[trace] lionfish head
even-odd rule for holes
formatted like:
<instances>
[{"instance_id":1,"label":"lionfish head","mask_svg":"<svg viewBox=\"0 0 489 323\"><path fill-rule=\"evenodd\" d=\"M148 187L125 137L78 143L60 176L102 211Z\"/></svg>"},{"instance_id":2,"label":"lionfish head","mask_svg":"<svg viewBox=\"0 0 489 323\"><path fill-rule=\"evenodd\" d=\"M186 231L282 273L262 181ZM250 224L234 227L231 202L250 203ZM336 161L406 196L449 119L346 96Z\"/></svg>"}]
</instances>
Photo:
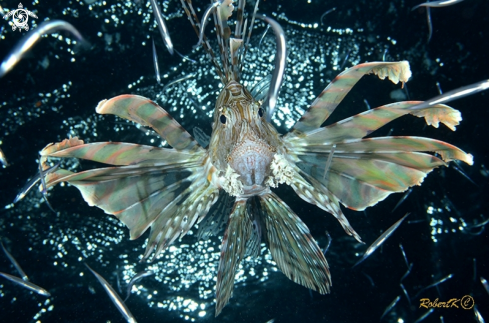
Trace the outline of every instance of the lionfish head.
<instances>
[{"instance_id":1,"label":"lionfish head","mask_svg":"<svg viewBox=\"0 0 489 323\"><path fill-rule=\"evenodd\" d=\"M275 128L265 120L265 111L261 106L261 102L254 100L249 91L242 85L236 81L230 81L224 88L217 99L214 115L214 121L210 147L210 152L213 164L217 167L221 174L226 173L230 167L237 175L244 187L260 187L270 172L270 165L274 157L279 138Z\"/></svg>"}]
</instances>

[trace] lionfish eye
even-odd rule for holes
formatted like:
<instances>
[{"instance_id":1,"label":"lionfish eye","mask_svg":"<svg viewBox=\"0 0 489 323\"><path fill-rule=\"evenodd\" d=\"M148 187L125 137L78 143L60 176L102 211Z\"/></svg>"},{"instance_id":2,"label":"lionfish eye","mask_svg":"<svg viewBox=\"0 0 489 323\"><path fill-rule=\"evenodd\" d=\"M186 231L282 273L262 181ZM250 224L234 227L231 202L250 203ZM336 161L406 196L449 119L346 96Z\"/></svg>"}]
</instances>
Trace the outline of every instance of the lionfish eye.
<instances>
[{"instance_id":1,"label":"lionfish eye","mask_svg":"<svg viewBox=\"0 0 489 323\"><path fill-rule=\"evenodd\" d=\"M263 117L264 113L264 110L260 107L258 111L258 113L259 117Z\"/></svg>"},{"instance_id":2,"label":"lionfish eye","mask_svg":"<svg viewBox=\"0 0 489 323\"><path fill-rule=\"evenodd\" d=\"M220 122L223 124L227 123L226 122L226 116L225 115L221 115L220 118Z\"/></svg>"}]
</instances>

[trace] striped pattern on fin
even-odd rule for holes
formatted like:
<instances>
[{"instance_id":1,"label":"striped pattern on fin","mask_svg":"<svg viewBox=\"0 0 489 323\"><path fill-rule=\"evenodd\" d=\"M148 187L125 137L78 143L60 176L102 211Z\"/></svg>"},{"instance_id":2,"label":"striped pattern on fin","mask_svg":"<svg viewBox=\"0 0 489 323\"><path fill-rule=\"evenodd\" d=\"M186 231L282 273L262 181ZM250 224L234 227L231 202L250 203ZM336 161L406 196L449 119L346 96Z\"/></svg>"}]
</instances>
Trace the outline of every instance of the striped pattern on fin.
<instances>
[{"instance_id":1,"label":"striped pattern on fin","mask_svg":"<svg viewBox=\"0 0 489 323\"><path fill-rule=\"evenodd\" d=\"M252 227L252 223L246 205L247 199L236 201L234 208L230 216L228 225L223 238L221 248L221 253L218 271L216 289L216 311L215 316L218 316L231 297L233 292L235 275L237 269L246 252L246 245L251 235Z\"/></svg>"},{"instance_id":2,"label":"striped pattern on fin","mask_svg":"<svg viewBox=\"0 0 489 323\"><path fill-rule=\"evenodd\" d=\"M65 139L61 142L57 143L51 143L46 146L40 153L41 157L41 164L44 164L46 161L46 157L53 153L73 147L74 147L85 144L83 140L78 139L78 137L72 137L74 138ZM43 166L47 167L47 168L43 168L43 170L47 169L48 167L49 166L44 165Z\"/></svg>"},{"instance_id":3,"label":"striped pattern on fin","mask_svg":"<svg viewBox=\"0 0 489 323\"><path fill-rule=\"evenodd\" d=\"M339 154L334 156L326 177L322 177L328 154L311 154L298 156L302 160L297 166L308 176L314 179L312 184L315 189L329 192L337 198L343 205L356 210L362 210L379 202L392 193L404 191L414 185L419 185L427 174L436 167L446 165L443 161L432 155L422 153L404 152L405 153L365 154Z\"/></svg>"},{"instance_id":4,"label":"striped pattern on fin","mask_svg":"<svg viewBox=\"0 0 489 323\"><path fill-rule=\"evenodd\" d=\"M392 136L390 137L379 137L363 139L352 139L336 143L334 160L335 156L344 153L363 154L378 153L422 152L434 152L440 154L441 158L446 162L454 160L460 160L470 165L473 165L473 156L466 153L457 147L442 141L423 137L409 136ZM333 145L309 145L306 138L304 141L295 143L290 151L297 154L324 153L329 154Z\"/></svg>"},{"instance_id":5,"label":"striped pattern on fin","mask_svg":"<svg viewBox=\"0 0 489 323\"><path fill-rule=\"evenodd\" d=\"M394 136L392 137L380 137L357 140L352 140L336 144L336 152L339 153L344 152L359 153L388 152L427 152L437 152L446 163L453 160L460 160L470 165L473 165L473 156L466 153L457 147L442 141L428 138L412 136Z\"/></svg>"},{"instance_id":6,"label":"striped pattern on fin","mask_svg":"<svg viewBox=\"0 0 489 323\"><path fill-rule=\"evenodd\" d=\"M296 166L293 166L294 174L290 185L302 200L317 206L327 212L332 214L339 222L347 234L354 237L359 242L363 243L360 237L350 224L348 220L344 215L340 207L338 198L336 197L329 191L316 179L303 171ZM320 176L321 180L324 177Z\"/></svg>"},{"instance_id":7,"label":"striped pattern on fin","mask_svg":"<svg viewBox=\"0 0 489 323\"><path fill-rule=\"evenodd\" d=\"M266 215L263 212L261 208L261 204L258 196L253 196L248 199L247 208L250 215L250 219L252 223L252 228L250 237L246 244L246 250L245 257L249 256L255 258L259 256L261 248L262 236L265 230L263 220Z\"/></svg>"},{"instance_id":8,"label":"striped pattern on fin","mask_svg":"<svg viewBox=\"0 0 489 323\"><path fill-rule=\"evenodd\" d=\"M446 165L445 161L449 161L457 159L472 165L472 156L454 146L438 140L420 137L385 137L347 140L335 144L334 154L326 176L324 176L327 161L333 147L332 145L307 145L308 138L306 137L301 141L307 143L302 146L298 144L301 140L294 142L291 152L295 152L296 165L307 175L317 183L312 185L315 189L329 192L337 198L343 205L356 210L362 210L379 202L394 192L402 192L414 185L420 185L426 175L437 167ZM421 153L425 151L439 153L442 159L427 153Z\"/></svg>"},{"instance_id":9,"label":"striped pattern on fin","mask_svg":"<svg viewBox=\"0 0 489 323\"><path fill-rule=\"evenodd\" d=\"M55 151L46 149L41 152L41 156L72 158L84 159L107 164L124 166L137 164L142 165L154 164L161 165L168 165L187 161L196 160L197 154L184 151L179 151L174 149L160 148L150 146L127 143L105 142L99 142L97 143L83 144Z\"/></svg>"},{"instance_id":10,"label":"striped pattern on fin","mask_svg":"<svg viewBox=\"0 0 489 323\"><path fill-rule=\"evenodd\" d=\"M78 188L86 202L91 206L97 206L109 214L113 214L130 229L130 239L136 239L149 227L164 208L178 197L184 190L188 188L194 176L192 170L184 167L173 167L165 170L159 167L120 167L103 168L76 173L59 170L46 177L48 187L62 181L68 182Z\"/></svg>"},{"instance_id":11,"label":"striped pattern on fin","mask_svg":"<svg viewBox=\"0 0 489 323\"><path fill-rule=\"evenodd\" d=\"M192 136L175 120L162 108L154 102L144 97L135 95L121 95L111 99L101 101L96 108L96 112L100 114L112 114L128 120L136 122L144 126L148 126L152 128L176 150L192 150L201 148Z\"/></svg>"},{"instance_id":12,"label":"striped pattern on fin","mask_svg":"<svg viewBox=\"0 0 489 323\"><path fill-rule=\"evenodd\" d=\"M175 240L184 236L196 222L202 220L207 214L211 206L217 201L218 193L218 189L208 182L203 176L199 179L194 179L191 185L173 199L167 206L160 210L152 226L150 237L142 260L148 259L153 250L155 251L152 260L156 258L160 252L170 245Z\"/></svg>"},{"instance_id":13,"label":"striped pattern on fin","mask_svg":"<svg viewBox=\"0 0 489 323\"><path fill-rule=\"evenodd\" d=\"M331 279L328 264L322 252L311 235L308 228L296 214L281 200L272 192L264 194L260 198L262 208L266 214L264 221L266 227L268 244L273 258L283 273L290 279L299 284L323 294L329 293L331 284Z\"/></svg>"},{"instance_id":14,"label":"striped pattern on fin","mask_svg":"<svg viewBox=\"0 0 489 323\"><path fill-rule=\"evenodd\" d=\"M320 127L327 119L351 89L364 75L372 73L383 79L387 77L395 84L399 82L404 83L408 80L411 75L409 64L407 61L401 61L399 62L373 62L360 64L346 70L337 76L323 91L310 106L293 128L293 132L297 135L311 131Z\"/></svg>"},{"instance_id":15,"label":"striped pattern on fin","mask_svg":"<svg viewBox=\"0 0 489 323\"><path fill-rule=\"evenodd\" d=\"M230 195L223 189L219 191L218 201L212 206L207 215L202 221L203 222L198 222L198 227L199 225L197 236L199 240L205 240L213 236L218 236L223 234L226 227L227 223L235 202L235 197Z\"/></svg>"},{"instance_id":16,"label":"striped pattern on fin","mask_svg":"<svg viewBox=\"0 0 489 323\"><path fill-rule=\"evenodd\" d=\"M68 182L78 188L89 205L98 207L120 219L130 230L131 239L137 238L151 226L152 231L145 258L157 247L157 253L178 237L185 235L198 218L202 219L217 198L218 189L207 180L205 150L191 152L122 143L103 143L85 144L78 140L66 140L61 143L48 146L42 153L42 158L55 157L73 157L114 164L131 164L126 166L101 168L75 173L60 169L46 177L47 187L52 186L60 182Z\"/></svg>"},{"instance_id":17,"label":"striped pattern on fin","mask_svg":"<svg viewBox=\"0 0 489 323\"><path fill-rule=\"evenodd\" d=\"M406 114L411 114L420 117L424 117L427 124L432 125L437 128L440 122L444 124L453 131L462 119L460 112L446 105L436 105L425 109L415 110L409 108L421 103L423 101L406 101L386 105L370 110L364 112L337 122L328 126L316 129L300 136L296 136L292 133L283 138L287 142L302 144L301 140L306 140L308 145L325 145L339 142L345 140L363 138L388 123Z\"/></svg>"},{"instance_id":18,"label":"striped pattern on fin","mask_svg":"<svg viewBox=\"0 0 489 323\"><path fill-rule=\"evenodd\" d=\"M74 173L70 172L66 173L61 171L60 169L48 176L49 180L46 184L48 188L64 181L68 182L77 181L103 181L142 174L146 172L163 172L174 169L189 170L195 172L202 167L202 160L191 160L179 163L155 165L151 164L140 164L116 167L99 168L91 170Z\"/></svg>"},{"instance_id":19,"label":"striped pattern on fin","mask_svg":"<svg viewBox=\"0 0 489 323\"><path fill-rule=\"evenodd\" d=\"M164 172L158 171L145 173L128 177L125 176L120 178L104 181L88 183L78 182L70 182L80 190L86 202L90 205L94 205L104 210L106 213L114 215L126 225L130 230L130 235L131 239L136 239L150 226L162 210L184 191L190 184L190 179L191 171L176 170L169 172Z\"/></svg>"},{"instance_id":20,"label":"striped pattern on fin","mask_svg":"<svg viewBox=\"0 0 489 323\"><path fill-rule=\"evenodd\" d=\"M109 214L113 214L129 228L131 239L136 239L151 226L151 235L144 256L144 260L148 258L152 251L156 248L155 256L179 237L183 237L193 225L197 221L205 217L211 206L217 200L218 189L208 182L203 173L199 173L203 166L199 165L193 168L175 167L166 170L161 167L115 167L96 169L78 173L74 173L64 170L59 170L46 176L47 187L59 182L68 182L78 188L86 202L91 206L95 205ZM131 175L122 170L132 168Z\"/></svg>"}]
</instances>

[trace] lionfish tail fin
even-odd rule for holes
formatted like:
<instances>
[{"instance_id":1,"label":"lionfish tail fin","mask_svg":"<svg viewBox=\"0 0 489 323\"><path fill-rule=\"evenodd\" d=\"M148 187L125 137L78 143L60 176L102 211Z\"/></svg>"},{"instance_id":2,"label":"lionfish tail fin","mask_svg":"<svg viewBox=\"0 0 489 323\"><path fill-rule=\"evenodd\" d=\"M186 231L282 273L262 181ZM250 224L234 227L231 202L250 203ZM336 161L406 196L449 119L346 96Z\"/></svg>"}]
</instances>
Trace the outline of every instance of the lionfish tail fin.
<instances>
[{"instance_id":1,"label":"lionfish tail fin","mask_svg":"<svg viewBox=\"0 0 489 323\"><path fill-rule=\"evenodd\" d=\"M293 211L281 200L273 193L268 193L261 196L260 202L264 211L268 215L264 217L267 240L273 258L282 272L290 279L299 284L323 294L329 293L331 284L331 278L328 264L322 252L310 233L309 229Z\"/></svg>"},{"instance_id":2,"label":"lionfish tail fin","mask_svg":"<svg viewBox=\"0 0 489 323\"><path fill-rule=\"evenodd\" d=\"M215 315L218 316L231 297L233 291L235 274L239 264L245 255L247 244L252 232L252 224L251 217L246 206L247 199L243 199L236 202L229 218L229 222L222 241L221 249L221 253L218 271L216 289L216 311Z\"/></svg>"}]
</instances>

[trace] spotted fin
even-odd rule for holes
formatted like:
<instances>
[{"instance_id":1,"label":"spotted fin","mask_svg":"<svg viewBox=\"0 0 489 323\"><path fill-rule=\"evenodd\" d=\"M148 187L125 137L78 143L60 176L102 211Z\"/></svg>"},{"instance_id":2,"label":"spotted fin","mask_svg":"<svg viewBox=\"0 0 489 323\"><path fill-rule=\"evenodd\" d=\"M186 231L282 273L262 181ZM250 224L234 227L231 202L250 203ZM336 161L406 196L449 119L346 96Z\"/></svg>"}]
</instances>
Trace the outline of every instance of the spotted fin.
<instances>
[{"instance_id":1,"label":"spotted fin","mask_svg":"<svg viewBox=\"0 0 489 323\"><path fill-rule=\"evenodd\" d=\"M261 196L260 201L262 208L266 214L264 218L266 230L266 238L273 258L282 272L290 279L299 284L316 291L322 294L329 293L331 282L329 267L324 255L311 235L308 228L296 214L281 200L273 193L268 193Z\"/></svg>"},{"instance_id":2,"label":"spotted fin","mask_svg":"<svg viewBox=\"0 0 489 323\"><path fill-rule=\"evenodd\" d=\"M194 180L191 185L180 194L175 196L173 200L165 208L158 210L160 211L152 225L152 229L143 259L147 259L154 250L154 258L163 250L179 237L183 237L195 223L202 219L208 212L211 206L216 202L218 195L218 189L213 186L204 178L200 180Z\"/></svg>"},{"instance_id":3,"label":"spotted fin","mask_svg":"<svg viewBox=\"0 0 489 323\"><path fill-rule=\"evenodd\" d=\"M399 62L373 62L360 64L348 69L337 76L322 92L311 105L298 122L294 126L292 131L296 134L305 133L318 128L322 125L352 88L364 75L372 73L383 79L387 77L395 84L399 82L406 83L411 75L411 73L408 61L401 61Z\"/></svg>"},{"instance_id":4,"label":"spotted fin","mask_svg":"<svg viewBox=\"0 0 489 323\"><path fill-rule=\"evenodd\" d=\"M218 199L214 205L212 206L207 215L198 225L199 226L197 236L199 239L203 240L207 239L212 236L218 236L223 234L229 219L229 215L233 209L235 201L235 197L230 195L224 190L220 190L219 193Z\"/></svg>"},{"instance_id":5,"label":"spotted fin","mask_svg":"<svg viewBox=\"0 0 489 323\"><path fill-rule=\"evenodd\" d=\"M49 145L41 153L43 163L49 157L78 158L109 164L123 166L101 168L75 173L60 169L46 176L47 187L52 186L60 182L68 182L78 188L89 205L98 207L121 220L130 230L131 239L137 238L151 226L152 230L144 257L147 258L156 247L157 254L178 237L185 235L193 224L204 217L217 198L218 189L208 181L205 171L206 151L199 147L193 151L161 148L123 143L111 143L107 142L86 144L76 138L72 138L59 143Z\"/></svg>"},{"instance_id":6,"label":"spotted fin","mask_svg":"<svg viewBox=\"0 0 489 323\"><path fill-rule=\"evenodd\" d=\"M307 202L317 206L333 215L340 223L347 234L354 237L357 241L362 242L361 238L350 224L348 220L344 215L340 207L338 198L314 177L303 171L298 166L293 166L294 170L290 185L298 195L300 197ZM302 163L298 164L302 166Z\"/></svg>"},{"instance_id":7,"label":"spotted fin","mask_svg":"<svg viewBox=\"0 0 489 323\"><path fill-rule=\"evenodd\" d=\"M237 200L229 219L228 225L223 238L221 246L221 253L218 271L216 289L216 316L218 316L231 297L234 286L234 282L236 271L245 254L247 242L251 235L252 229L252 223L250 215L247 211L246 204L247 200Z\"/></svg>"}]
</instances>

